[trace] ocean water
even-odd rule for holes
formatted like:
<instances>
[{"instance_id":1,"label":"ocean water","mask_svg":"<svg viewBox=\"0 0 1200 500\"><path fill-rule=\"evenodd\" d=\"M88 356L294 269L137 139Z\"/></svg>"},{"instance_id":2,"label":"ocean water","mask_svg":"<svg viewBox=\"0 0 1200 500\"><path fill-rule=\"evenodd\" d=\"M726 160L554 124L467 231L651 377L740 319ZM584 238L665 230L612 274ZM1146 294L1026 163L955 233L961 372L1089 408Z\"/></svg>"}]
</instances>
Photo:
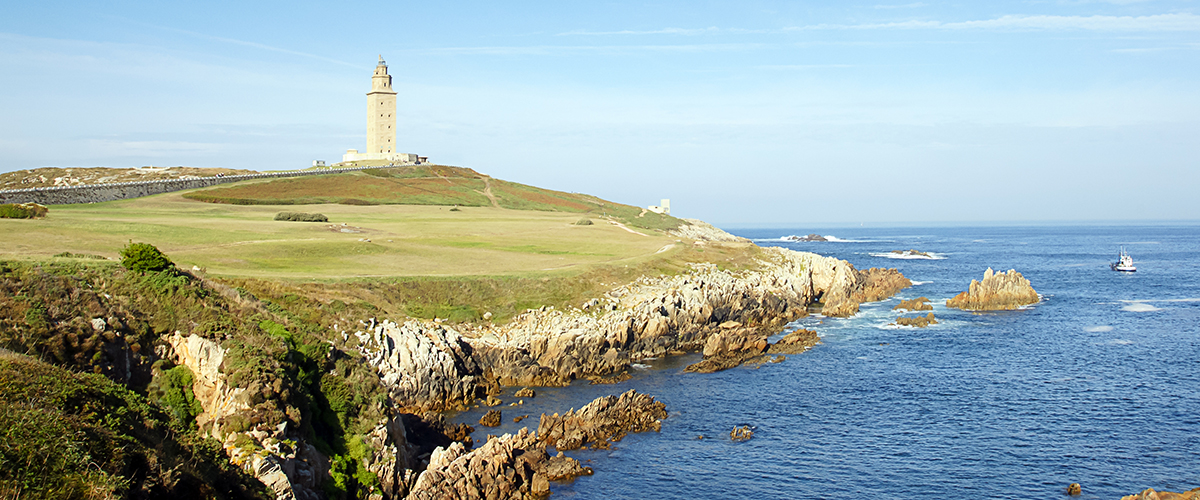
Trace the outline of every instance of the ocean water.
<instances>
[{"instance_id":1,"label":"ocean water","mask_svg":"<svg viewBox=\"0 0 1200 500\"><path fill-rule=\"evenodd\" d=\"M577 408L599 396L637 389L665 402L669 414L660 433L631 434L612 449L568 452L595 469L595 475L552 486L556 498L587 499L629 498L700 499L755 498L1061 498L1068 483L1081 482L1084 498L1113 499L1150 487L1178 491L1200 486L1200 226L1090 226L827 230L841 241L788 243L778 237L813 232L805 229L764 229L733 231L762 245L774 245L843 258L860 267L896 267L917 284L885 302L866 304L853 319L806 317L789 326L816 329L823 343L784 362L707 374L683 373L683 367L700 359L697 354L655 360L633 371L634 378L621 384L538 389L538 396L517 407L501 406L505 424L496 430L476 426L475 439L536 425L538 414ZM962 291L989 266L996 270L1016 269L1029 279L1044 301L1024 310L981 314L945 309L945 300ZM931 298L939 324L923 329L889 327L898 299ZM1122 245L1132 254L1139 271L1127 274L1108 269ZM938 260L891 259L877 255L910 248L936 253ZM733 443L727 435L740 424L754 427L753 440ZM475 423L486 407L458 414L455 420ZM518 425L512 417L531 415Z\"/></svg>"}]
</instances>

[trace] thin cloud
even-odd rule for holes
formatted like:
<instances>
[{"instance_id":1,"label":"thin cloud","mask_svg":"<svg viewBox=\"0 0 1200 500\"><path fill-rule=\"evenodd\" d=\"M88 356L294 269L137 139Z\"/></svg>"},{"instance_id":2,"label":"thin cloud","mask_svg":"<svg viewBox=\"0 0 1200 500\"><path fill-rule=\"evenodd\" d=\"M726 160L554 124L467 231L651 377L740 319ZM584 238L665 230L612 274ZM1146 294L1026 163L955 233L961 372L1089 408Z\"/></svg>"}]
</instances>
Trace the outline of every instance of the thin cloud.
<instances>
[{"instance_id":1,"label":"thin cloud","mask_svg":"<svg viewBox=\"0 0 1200 500\"><path fill-rule=\"evenodd\" d=\"M928 4L921 2L915 2L917 3L912 3L900 5L875 5L874 8L877 9L891 9L914 8L918 8L928 6Z\"/></svg>"},{"instance_id":2,"label":"thin cloud","mask_svg":"<svg viewBox=\"0 0 1200 500\"><path fill-rule=\"evenodd\" d=\"M987 20L952 22L930 21L909 21L886 23L848 25L832 24L823 24L785 28L786 31L830 30L916 29L967 30L975 29L986 30L1074 30L1135 32L1158 31L1200 31L1200 16L1186 13L1142 16L1100 16L1009 15Z\"/></svg>"},{"instance_id":3,"label":"thin cloud","mask_svg":"<svg viewBox=\"0 0 1200 500\"><path fill-rule=\"evenodd\" d=\"M210 35L192 31L146 23L117 16L106 16L130 23L160 30L173 32L210 40L249 47L267 51L299 56L354 68L360 68L363 66L319 55L282 48L255 42L241 40Z\"/></svg>"},{"instance_id":4,"label":"thin cloud","mask_svg":"<svg viewBox=\"0 0 1200 500\"><path fill-rule=\"evenodd\" d=\"M691 29L679 28L667 28L652 30L630 30L608 31L597 31L575 30L556 34L556 36L594 36L617 35L654 35L659 34L682 35L697 35L721 31L721 29L716 27L710 27L706 28Z\"/></svg>"},{"instance_id":5,"label":"thin cloud","mask_svg":"<svg viewBox=\"0 0 1200 500\"><path fill-rule=\"evenodd\" d=\"M582 52L620 52L643 51L668 52L702 52L747 50L761 48L766 44L742 43L731 43L729 44L682 44L660 45L550 45L528 46L488 46L466 47L444 47L413 50L409 52L422 53L497 55L549 55Z\"/></svg>"}]
</instances>

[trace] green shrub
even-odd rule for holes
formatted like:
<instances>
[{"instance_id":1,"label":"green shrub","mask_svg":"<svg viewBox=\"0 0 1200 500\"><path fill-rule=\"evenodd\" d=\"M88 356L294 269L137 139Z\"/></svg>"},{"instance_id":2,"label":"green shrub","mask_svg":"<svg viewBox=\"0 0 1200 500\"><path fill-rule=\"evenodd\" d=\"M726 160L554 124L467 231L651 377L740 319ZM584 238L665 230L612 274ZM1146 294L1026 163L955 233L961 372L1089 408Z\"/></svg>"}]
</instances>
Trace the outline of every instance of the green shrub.
<instances>
[{"instance_id":1,"label":"green shrub","mask_svg":"<svg viewBox=\"0 0 1200 500\"><path fill-rule=\"evenodd\" d=\"M192 388L194 380L192 372L185 366L176 366L169 369L162 370L157 374L148 391L156 397L158 402L167 409L173 420L180 428L189 429L194 425L195 418L204 411L199 401L195 398Z\"/></svg>"},{"instance_id":2,"label":"green shrub","mask_svg":"<svg viewBox=\"0 0 1200 500\"><path fill-rule=\"evenodd\" d=\"M48 208L42 205L34 203L25 203L23 204L0 204L0 218L28 219L45 217L48 212Z\"/></svg>"},{"instance_id":3,"label":"green shrub","mask_svg":"<svg viewBox=\"0 0 1200 500\"><path fill-rule=\"evenodd\" d=\"M130 243L120 251L122 266L132 271L143 272L158 272L174 268L174 264L156 247L147 243Z\"/></svg>"},{"instance_id":4,"label":"green shrub","mask_svg":"<svg viewBox=\"0 0 1200 500\"><path fill-rule=\"evenodd\" d=\"M274 218L274 220L279 221L315 222L328 222L328 219L325 215L317 213L289 212L279 212Z\"/></svg>"},{"instance_id":5,"label":"green shrub","mask_svg":"<svg viewBox=\"0 0 1200 500\"><path fill-rule=\"evenodd\" d=\"M366 200L354 198L346 198L339 201L338 204L348 205L365 206L378 205L378 203Z\"/></svg>"},{"instance_id":6,"label":"green shrub","mask_svg":"<svg viewBox=\"0 0 1200 500\"><path fill-rule=\"evenodd\" d=\"M590 219L586 217L584 217L575 222L574 225L581 226L588 226L593 225L593 221Z\"/></svg>"}]
</instances>

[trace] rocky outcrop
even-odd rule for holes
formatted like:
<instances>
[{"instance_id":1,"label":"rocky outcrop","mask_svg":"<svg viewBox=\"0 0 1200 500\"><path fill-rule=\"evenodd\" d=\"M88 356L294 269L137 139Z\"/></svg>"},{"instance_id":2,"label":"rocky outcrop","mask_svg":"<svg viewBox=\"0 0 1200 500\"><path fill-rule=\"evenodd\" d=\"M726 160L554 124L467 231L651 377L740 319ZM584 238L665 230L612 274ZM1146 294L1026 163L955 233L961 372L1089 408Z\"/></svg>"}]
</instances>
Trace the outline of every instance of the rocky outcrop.
<instances>
[{"instance_id":1,"label":"rocky outcrop","mask_svg":"<svg viewBox=\"0 0 1200 500\"><path fill-rule=\"evenodd\" d=\"M814 233L810 233L809 235L803 236L792 235L784 238L783 239L787 241L802 242L824 242L829 240L821 235Z\"/></svg>"},{"instance_id":2,"label":"rocky outcrop","mask_svg":"<svg viewBox=\"0 0 1200 500\"><path fill-rule=\"evenodd\" d=\"M321 480L328 476L329 460L311 445L301 440L289 440L285 438L286 423L270 432L257 429L241 432L227 432L222 425L227 419L250 409L244 389L230 387L220 370L227 351L214 342L194 334L185 337L177 331L173 336L166 338L176 362L188 368L193 374L193 392L204 411L197 417L197 424L201 431L220 441L231 463L250 473L274 492L278 500L317 500L321 498L318 493Z\"/></svg>"},{"instance_id":3,"label":"rocky outcrop","mask_svg":"<svg viewBox=\"0 0 1200 500\"><path fill-rule=\"evenodd\" d=\"M928 304L929 299L923 296L918 298L909 300L903 300L897 305L893 307L893 310L921 311L926 310L933 310L932 306Z\"/></svg>"},{"instance_id":4,"label":"rocky outcrop","mask_svg":"<svg viewBox=\"0 0 1200 500\"><path fill-rule=\"evenodd\" d=\"M590 444L596 448L608 448L611 442L620 441L626 433L633 432L660 431L662 419L668 416L663 403L657 401L651 396L631 390L617 396L608 396L597 398L577 411L571 410L565 414L541 415L537 433L538 440L559 450L574 450Z\"/></svg>"},{"instance_id":5,"label":"rocky outcrop","mask_svg":"<svg viewBox=\"0 0 1200 500\"><path fill-rule=\"evenodd\" d=\"M197 418L197 425L202 431L220 440L223 434L220 428L220 421L238 412L250 409L243 394L246 389L230 387L220 369L227 352L214 342L194 334L185 337L178 331L173 336L165 338L172 348L174 361L178 364L186 367L193 373L193 392L204 411Z\"/></svg>"},{"instance_id":6,"label":"rocky outcrop","mask_svg":"<svg viewBox=\"0 0 1200 500\"><path fill-rule=\"evenodd\" d=\"M369 333L356 332L359 350L378 371L394 403L402 408L441 409L462 408L474 401L478 394L475 375L480 372L472 355L473 349L458 333L435 323L407 322L402 325L387 321L369 326Z\"/></svg>"},{"instance_id":7,"label":"rocky outcrop","mask_svg":"<svg viewBox=\"0 0 1200 500\"><path fill-rule=\"evenodd\" d=\"M902 316L897 318L894 324L900 326L908 326L922 328L938 323L933 313L929 313L925 316L907 317Z\"/></svg>"},{"instance_id":8,"label":"rocky outcrop","mask_svg":"<svg viewBox=\"0 0 1200 500\"><path fill-rule=\"evenodd\" d=\"M1178 493L1166 491L1156 491L1153 489L1147 489L1138 494L1123 496L1120 500L1200 500L1200 487L1183 493Z\"/></svg>"},{"instance_id":9,"label":"rocky outcrop","mask_svg":"<svg viewBox=\"0 0 1200 500\"><path fill-rule=\"evenodd\" d=\"M789 334L774 344L769 344L767 334L754 330L732 328L710 336L703 351L704 360L685 367L687 372L710 373L735 367L745 363L762 362L767 360L768 355L797 354L807 350L820 341L815 331L799 329ZM777 361L783 361L781 356Z\"/></svg>"},{"instance_id":10,"label":"rocky outcrop","mask_svg":"<svg viewBox=\"0 0 1200 500\"><path fill-rule=\"evenodd\" d=\"M748 425L739 427L735 426L730 433L731 440L736 441L743 441L751 439L754 434L752 428Z\"/></svg>"},{"instance_id":11,"label":"rocky outcrop","mask_svg":"<svg viewBox=\"0 0 1200 500\"><path fill-rule=\"evenodd\" d=\"M491 410L479 419L479 424L486 427L497 427L501 424L502 418L501 412L497 410Z\"/></svg>"},{"instance_id":12,"label":"rocky outcrop","mask_svg":"<svg viewBox=\"0 0 1200 500\"><path fill-rule=\"evenodd\" d=\"M407 497L411 500L480 499L541 499L549 494L549 481L541 471L550 461L545 449L527 429L523 428L517 433L490 438L484 445L470 452L460 443L452 443L449 447L436 449L430 457L428 467L418 478Z\"/></svg>"},{"instance_id":13,"label":"rocky outcrop","mask_svg":"<svg viewBox=\"0 0 1200 500\"><path fill-rule=\"evenodd\" d=\"M685 223L672 230L666 232L673 236L700 241L733 242L750 242L745 238L736 236L698 219L682 219Z\"/></svg>"},{"instance_id":14,"label":"rocky outcrop","mask_svg":"<svg viewBox=\"0 0 1200 500\"><path fill-rule=\"evenodd\" d=\"M438 410L461 408L485 394L497 394L500 386L564 386L576 379L617 380L633 362L680 352L703 350L712 336L728 329L719 325L737 323L747 337L777 333L785 323L807 314L808 305L820 300L825 316L848 316L858 311L859 303L888 297L911 283L892 268L859 271L843 260L779 248L762 248L757 271L722 271L712 264L695 264L689 272L674 276L645 277L587 302L585 309L558 310L544 308L520 314L506 324L458 325L455 331L439 323L412 321L399 325L388 322L367 325L367 331L356 333L359 350L374 364L400 406Z\"/></svg>"},{"instance_id":15,"label":"rocky outcrop","mask_svg":"<svg viewBox=\"0 0 1200 500\"><path fill-rule=\"evenodd\" d=\"M789 354L798 354L811 348L820 342L819 336L815 331L803 329L798 329L786 335L774 344L768 347L767 353L776 355Z\"/></svg>"},{"instance_id":16,"label":"rocky outcrop","mask_svg":"<svg viewBox=\"0 0 1200 500\"><path fill-rule=\"evenodd\" d=\"M1012 310L1025 305L1037 303L1040 299L1028 280L1014 270L996 273L989 267L985 272L982 281L972 280L968 291L959 294L947 301L946 306L969 310Z\"/></svg>"}]
</instances>

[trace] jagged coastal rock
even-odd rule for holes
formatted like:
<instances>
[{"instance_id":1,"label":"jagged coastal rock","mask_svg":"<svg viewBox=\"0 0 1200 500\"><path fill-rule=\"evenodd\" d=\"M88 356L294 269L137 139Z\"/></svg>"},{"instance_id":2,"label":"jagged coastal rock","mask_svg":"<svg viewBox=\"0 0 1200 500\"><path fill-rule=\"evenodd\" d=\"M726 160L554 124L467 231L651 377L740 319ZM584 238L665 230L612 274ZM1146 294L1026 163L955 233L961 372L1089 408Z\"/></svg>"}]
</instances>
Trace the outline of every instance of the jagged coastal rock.
<instances>
[{"instance_id":1,"label":"jagged coastal rock","mask_svg":"<svg viewBox=\"0 0 1200 500\"><path fill-rule=\"evenodd\" d=\"M765 361L768 355L797 354L810 348L820 340L815 331L807 330L797 330L789 334L774 344L769 344L767 334L760 331L733 327L710 337L703 350L704 360L685 367L685 371L703 373L710 373L738 366L746 362Z\"/></svg>"},{"instance_id":2,"label":"jagged coastal rock","mask_svg":"<svg viewBox=\"0 0 1200 500\"><path fill-rule=\"evenodd\" d=\"M921 311L926 310L933 310L932 306L928 304L929 299L923 296L918 298L909 300L903 300L897 305L893 307L893 310Z\"/></svg>"},{"instance_id":3,"label":"jagged coastal rock","mask_svg":"<svg viewBox=\"0 0 1200 500\"><path fill-rule=\"evenodd\" d=\"M575 450L591 443L594 448L608 448L611 442L620 441L627 432L660 431L662 419L667 418L666 406L651 396L631 390L617 396L608 396L597 398L577 411L571 410L565 414L541 415L537 433L539 441L560 450Z\"/></svg>"},{"instance_id":4,"label":"jagged coastal rock","mask_svg":"<svg viewBox=\"0 0 1200 500\"><path fill-rule=\"evenodd\" d=\"M483 446L468 452L462 444L456 442L445 448L439 448L431 454L427 468L418 478L407 497L410 500L481 499L543 499L549 492L549 480L541 471L549 462L548 454L527 429L523 428L516 434L507 434L489 439Z\"/></svg>"},{"instance_id":5,"label":"jagged coastal rock","mask_svg":"<svg viewBox=\"0 0 1200 500\"><path fill-rule=\"evenodd\" d=\"M1025 305L1037 303L1040 299L1028 280L1014 270L996 273L989 267L985 272L982 281L972 280L968 291L961 293L947 301L947 306L967 310L1013 310Z\"/></svg>"},{"instance_id":6,"label":"jagged coastal rock","mask_svg":"<svg viewBox=\"0 0 1200 500\"><path fill-rule=\"evenodd\" d=\"M783 238L788 241L803 242L824 242L829 240L825 237L815 233L812 233L805 236L801 236L793 235Z\"/></svg>"},{"instance_id":7,"label":"jagged coastal rock","mask_svg":"<svg viewBox=\"0 0 1200 500\"><path fill-rule=\"evenodd\" d=\"M1138 494L1123 496L1120 500L1200 500L1200 487L1183 493L1178 493L1166 491L1156 491L1153 489L1147 489Z\"/></svg>"},{"instance_id":8,"label":"jagged coastal rock","mask_svg":"<svg viewBox=\"0 0 1200 500\"><path fill-rule=\"evenodd\" d=\"M936 324L938 323L933 313L929 313L925 316L907 317L902 316L897 318L894 324L901 326L910 326L920 328L926 327L932 324Z\"/></svg>"},{"instance_id":9,"label":"jagged coastal rock","mask_svg":"<svg viewBox=\"0 0 1200 500\"><path fill-rule=\"evenodd\" d=\"M682 225L674 229L667 232L673 236L701 241L736 242L750 242L745 238L736 236L698 219L681 219L687 223Z\"/></svg>"},{"instance_id":10,"label":"jagged coastal rock","mask_svg":"<svg viewBox=\"0 0 1200 500\"><path fill-rule=\"evenodd\" d=\"M860 271L843 260L779 248L762 248L760 271L722 271L712 264L695 264L689 272L673 276L645 277L591 301L586 309L557 310L544 308L519 315L506 324L457 325L454 329L434 322L411 320L401 325L387 321L365 325L368 330L355 333L358 349L376 368L399 406L435 410L464 408L479 397L497 393L498 387L564 386L576 379L615 380L634 362L675 352L703 350L712 336L730 329L720 325L737 323L747 337L774 333L790 320L806 315L809 304L820 303L825 316L850 316L858 311L859 304L892 296L912 283L895 270L874 268Z\"/></svg>"}]
</instances>

